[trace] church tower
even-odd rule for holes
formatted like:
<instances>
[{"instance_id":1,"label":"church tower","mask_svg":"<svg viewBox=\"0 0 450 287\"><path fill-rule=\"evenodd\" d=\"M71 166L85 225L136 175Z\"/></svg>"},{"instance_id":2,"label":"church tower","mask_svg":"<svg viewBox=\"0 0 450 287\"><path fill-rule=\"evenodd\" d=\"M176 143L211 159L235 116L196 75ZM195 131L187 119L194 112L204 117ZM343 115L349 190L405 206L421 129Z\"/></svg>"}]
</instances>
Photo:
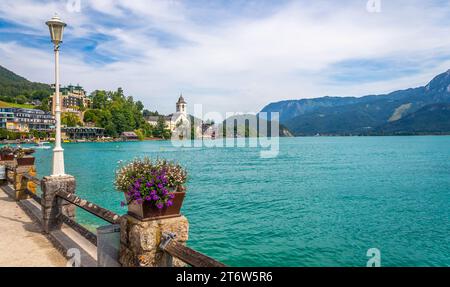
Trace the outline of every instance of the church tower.
<instances>
[{"instance_id":1,"label":"church tower","mask_svg":"<svg viewBox=\"0 0 450 287\"><path fill-rule=\"evenodd\" d=\"M186 108L187 104L184 99L182 95L183 94L181 94L176 104L176 112L179 113L185 114L187 113Z\"/></svg>"}]
</instances>

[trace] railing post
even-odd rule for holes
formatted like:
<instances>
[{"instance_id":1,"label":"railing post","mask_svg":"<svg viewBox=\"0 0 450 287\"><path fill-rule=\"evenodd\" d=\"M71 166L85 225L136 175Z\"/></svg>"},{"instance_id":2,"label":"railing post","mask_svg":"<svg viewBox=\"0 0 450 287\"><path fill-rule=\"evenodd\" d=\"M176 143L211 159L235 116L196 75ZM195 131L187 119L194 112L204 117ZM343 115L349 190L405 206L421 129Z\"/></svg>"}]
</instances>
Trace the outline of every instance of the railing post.
<instances>
[{"instance_id":1,"label":"railing post","mask_svg":"<svg viewBox=\"0 0 450 287\"><path fill-rule=\"evenodd\" d=\"M10 160L4 160L2 155L2 160L0 160L0 165L4 165L5 167L6 183L8 184L13 182L14 180L14 172L16 167L16 163L14 159Z\"/></svg>"},{"instance_id":2,"label":"railing post","mask_svg":"<svg viewBox=\"0 0 450 287\"><path fill-rule=\"evenodd\" d=\"M27 185L28 181L24 178L23 179L23 175L27 173L34 176L36 174L36 170L34 165L19 165L15 164L13 180L13 182L15 193L15 199L18 201L29 198L29 195L24 191L27 189Z\"/></svg>"},{"instance_id":3,"label":"railing post","mask_svg":"<svg viewBox=\"0 0 450 287\"><path fill-rule=\"evenodd\" d=\"M75 193L76 185L75 177L68 175L63 176L57 176L53 177L51 176L44 177L41 183L42 194L41 205L42 203L43 223L44 232L48 233L53 230L60 228L62 223L58 218L58 214L62 214L75 221L75 213L76 207L70 203L60 198L56 195L58 191L63 191L69 193Z\"/></svg>"},{"instance_id":4,"label":"railing post","mask_svg":"<svg viewBox=\"0 0 450 287\"><path fill-rule=\"evenodd\" d=\"M163 239L163 234L172 234L176 236L172 239L180 243L185 244L188 239L188 234L189 224L187 218L183 216L165 219L142 221L129 215L123 215L120 222L121 228L119 262L125 267L167 267L170 265L176 267L182 267L187 265L177 258L170 258L158 247Z\"/></svg>"}]
</instances>

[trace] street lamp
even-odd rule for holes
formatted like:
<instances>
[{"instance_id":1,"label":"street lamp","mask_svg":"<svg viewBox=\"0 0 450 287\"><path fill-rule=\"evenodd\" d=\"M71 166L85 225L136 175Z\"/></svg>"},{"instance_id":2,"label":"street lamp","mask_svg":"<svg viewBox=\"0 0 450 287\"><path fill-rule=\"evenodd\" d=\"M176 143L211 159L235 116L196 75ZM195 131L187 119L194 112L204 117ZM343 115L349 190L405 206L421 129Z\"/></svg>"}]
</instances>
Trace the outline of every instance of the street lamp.
<instances>
[{"instance_id":1,"label":"street lamp","mask_svg":"<svg viewBox=\"0 0 450 287\"><path fill-rule=\"evenodd\" d=\"M62 42L64 28L66 25L56 14L53 18L46 22L48 26L50 31L51 39L54 45L55 59L55 99L54 97L55 105L56 131L55 146L53 150L53 163L52 176L61 176L65 175L64 162L64 158L63 149L61 145L61 110L60 103L59 80L59 47Z\"/></svg>"}]
</instances>

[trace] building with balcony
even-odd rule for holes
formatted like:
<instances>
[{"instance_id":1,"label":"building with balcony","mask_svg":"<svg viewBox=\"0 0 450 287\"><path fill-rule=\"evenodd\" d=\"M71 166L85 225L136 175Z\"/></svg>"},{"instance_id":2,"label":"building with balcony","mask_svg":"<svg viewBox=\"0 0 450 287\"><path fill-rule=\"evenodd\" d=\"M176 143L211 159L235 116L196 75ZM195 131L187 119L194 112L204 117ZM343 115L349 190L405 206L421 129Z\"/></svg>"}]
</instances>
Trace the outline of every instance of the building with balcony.
<instances>
[{"instance_id":1,"label":"building with balcony","mask_svg":"<svg viewBox=\"0 0 450 287\"><path fill-rule=\"evenodd\" d=\"M14 108L0 108L0 128L6 129L7 127L7 123L9 122L13 122L14 120Z\"/></svg>"},{"instance_id":2,"label":"building with balcony","mask_svg":"<svg viewBox=\"0 0 450 287\"><path fill-rule=\"evenodd\" d=\"M84 108L88 108L91 106L91 102L90 98L86 95L86 91L82 87L78 85L74 86L70 84L69 86L60 88L61 106L61 112L68 112L77 114L81 118L81 110ZM50 100L52 108L52 113L54 116L56 106L54 102L55 92ZM54 84L52 87L54 88Z\"/></svg>"},{"instance_id":3,"label":"building with balcony","mask_svg":"<svg viewBox=\"0 0 450 287\"><path fill-rule=\"evenodd\" d=\"M32 130L45 131L52 131L55 127L55 121L53 117L50 113L40 110L36 109L14 108L0 108L0 127L13 131L22 132L28 132Z\"/></svg>"},{"instance_id":4,"label":"building with balcony","mask_svg":"<svg viewBox=\"0 0 450 287\"><path fill-rule=\"evenodd\" d=\"M105 129L97 127L63 127L62 130L62 137L65 139L76 139L74 140L82 139L86 140L93 139L97 139L105 136L104 135Z\"/></svg>"}]
</instances>

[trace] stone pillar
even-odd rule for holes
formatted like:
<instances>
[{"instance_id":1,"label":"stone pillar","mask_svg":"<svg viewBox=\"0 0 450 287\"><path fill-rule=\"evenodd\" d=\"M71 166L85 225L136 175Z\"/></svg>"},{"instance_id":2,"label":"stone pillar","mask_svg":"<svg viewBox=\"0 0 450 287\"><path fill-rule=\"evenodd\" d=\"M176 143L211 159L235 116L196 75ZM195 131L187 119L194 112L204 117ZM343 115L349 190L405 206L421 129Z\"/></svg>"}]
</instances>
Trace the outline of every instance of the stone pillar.
<instances>
[{"instance_id":1,"label":"stone pillar","mask_svg":"<svg viewBox=\"0 0 450 287\"><path fill-rule=\"evenodd\" d=\"M189 224L187 218L183 216L179 217L165 219L146 221L139 220L129 215L124 215L121 219L120 224L121 228L119 261L123 267L167 267L167 258L159 248L163 233L174 233L176 236L175 240L181 243L185 244L188 239L188 234ZM172 266L177 267L185 267L185 263L173 257Z\"/></svg>"},{"instance_id":2,"label":"stone pillar","mask_svg":"<svg viewBox=\"0 0 450 287\"><path fill-rule=\"evenodd\" d=\"M62 223L58 218L59 213L65 215L74 220L75 220L75 214L76 206L56 196L57 191L64 191L68 193L75 193L76 185L75 177L68 175L64 176L60 176L54 177L50 176L44 177L41 183L42 195L43 228L44 232L48 233L53 230L60 228Z\"/></svg>"},{"instance_id":3,"label":"stone pillar","mask_svg":"<svg viewBox=\"0 0 450 287\"><path fill-rule=\"evenodd\" d=\"M6 160L2 159L1 161L0 159L0 165L3 165L8 168L5 170L6 174L6 183L10 183L10 179L14 180L14 171L16 167L16 163L14 159L10 160Z\"/></svg>"},{"instance_id":4,"label":"stone pillar","mask_svg":"<svg viewBox=\"0 0 450 287\"><path fill-rule=\"evenodd\" d=\"M25 189L27 189L28 180L24 180L23 175L28 173L29 174L34 176L36 174L36 170L34 165L20 165L22 166L17 165L14 170L14 187L16 194L15 199L18 201L29 198L29 196L25 193Z\"/></svg>"}]
</instances>

